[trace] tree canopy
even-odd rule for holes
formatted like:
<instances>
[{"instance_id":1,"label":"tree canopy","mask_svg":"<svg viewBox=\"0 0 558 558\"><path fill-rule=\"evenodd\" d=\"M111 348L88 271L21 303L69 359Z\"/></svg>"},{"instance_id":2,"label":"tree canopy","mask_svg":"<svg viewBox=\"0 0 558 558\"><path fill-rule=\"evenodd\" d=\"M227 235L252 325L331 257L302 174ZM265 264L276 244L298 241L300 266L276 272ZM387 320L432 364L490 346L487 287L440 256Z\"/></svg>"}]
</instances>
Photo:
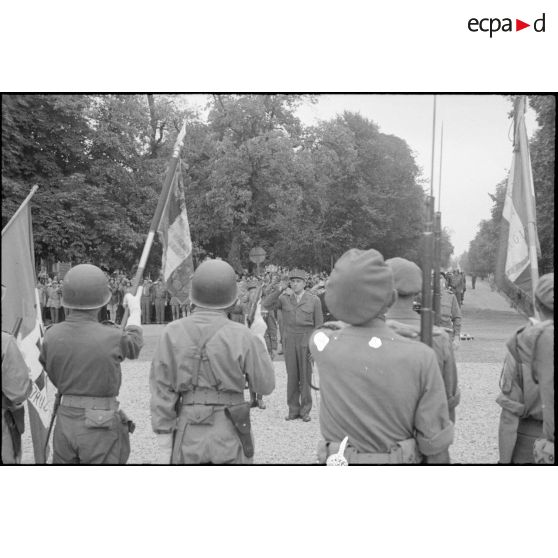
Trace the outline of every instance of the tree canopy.
<instances>
[{"instance_id":1,"label":"tree canopy","mask_svg":"<svg viewBox=\"0 0 558 558\"><path fill-rule=\"evenodd\" d=\"M208 102L205 119L186 109L180 95L45 95L3 95L2 143L2 218L4 226L35 183L41 186L32 201L36 256L74 262L92 261L109 269L135 270L154 211L172 146L183 119L187 120L186 141L181 155L187 206L195 254L210 253L228 260L238 270L248 266L248 250L258 244L265 248L271 263L324 270L349 247L376 248L387 258L398 255L419 262L419 244L424 222L424 194L419 182L419 171L409 147L402 138L381 133L376 123L350 111L312 127L305 127L296 116L296 109L303 99L301 95L213 95ZM149 263L154 269L160 265L160 246L156 245ZM446 231L444 253L448 259L453 249Z\"/></svg>"}]
</instances>

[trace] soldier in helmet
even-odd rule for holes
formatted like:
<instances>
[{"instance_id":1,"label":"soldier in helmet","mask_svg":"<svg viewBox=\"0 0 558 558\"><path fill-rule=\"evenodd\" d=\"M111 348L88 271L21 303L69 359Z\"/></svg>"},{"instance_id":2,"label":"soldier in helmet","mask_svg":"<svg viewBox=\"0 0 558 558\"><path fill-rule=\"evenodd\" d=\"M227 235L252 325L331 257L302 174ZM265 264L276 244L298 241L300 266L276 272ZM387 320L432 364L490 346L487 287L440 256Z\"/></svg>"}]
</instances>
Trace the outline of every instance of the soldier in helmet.
<instances>
[{"instance_id":1,"label":"soldier in helmet","mask_svg":"<svg viewBox=\"0 0 558 558\"><path fill-rule=\"evenodd\" d=\"M533 319L514 334L507 343L508 352L505 358L500 381L501 392L496 400L502 409L500 417L499 432L499 462L520 464L529 463L551 463L554 459L554 391L553 378L554 364L553 353L554 333L553 310L554 286L553 273L540 277L535 292L535 304L541 317L541 321Z\"/></svg>"},{"instance_id":2,"label":"soldier in helmet","mask_svg":"<svg viewBox=\"0 0 558 558\"><path fill-rule=\"evenodd\" d=\"M228 319L227 314L237 301L237 284L233 268L224 261L206 259L195 271L192 280L190 299L195 308L189 316L172 322L165 327L152 361L150 379L152 427L158 438L160 464L176 463L185 464L207 463L224 464L246 464L252 462L254 451L253 437L250 430L250 403L243 400L246 382L254 392L265 395L270 394L275 386L274 370L263 340L256 336L260 332Z\"/></svg>"},{"instance_id":3,"label":"soldier in helmet","mask_svg":"<svg viewBox=\"0 0 558 558\"><path fill-rule=\"evenodd\" d=\"M389 259L385 262L392 270L397 298L389 309L386 315L389 325L400 335L420 341L420 333L421 321L420 317L413 309L413 299L422 289L422 273L417 264L403 258L398 257ZM433 330L432 347L436 354L444 382L448 404L450 420L455 424L455 408L458 404L460 399L460 392L458 386L457 369L451 340L447 331L440 327L435 326Z\"/></svg>"},{"instance_id":4,"label":"soldier in helmet","mask_svg":"<svg viewBox=\"0 0 558 558\"><path fill-rule=\"evenodd\" d=\"M3 464L16 464L21 462L21 436L24 431L24 409L23 404L30 394L32 387L30 376L30 372L18 347L15 338L9 333L2 331L2 372L1 376L2 390L2 444L1 455ZM6 287L2 283L2 301L6 292Z\"/></svg>"},{"instance_id":5,"label":"soldier in helmet","mask_svg":"<svg viewBox=\"0 0 558 558\"><path fill-rule=\"evenodd\" d=\"M328 457L338 452L342 443L347 438L344 455L349 463L420 463L425 458L427 463L449 463L448 449L453 440L453 425L449 419L446 393L434 351L428 346L399 335L386 325L385 314L394 297L394 283L391 271L378 251L351 249L338 259L328 282L326 301L333 314L348 325L336 330L321 328L311 336L310 349L319 371L321 400L320 411L320 429L324 439L318 450L319 462L325 462Z\"/></svg>"},{"instance_id":6,"label":"soldier in helmet","mask_svg":"<svg viewBox=\"0 0 558 558\"><path fill-rule=\"evenodd\" d=\"M307 274L298 268L289 273L290 284L293 291L289 294L285 293L285 288L274 293L261 303L266 308L274 307L282 312L283 322L282 342L287 372L287 394L288 414L284 419L289 421L301 418L305 423L311 420L310 415L312 400L310 384L311 372L311 364L309 348L309 341L312 331L323 324L323 317L321 304L319 298L305 291Z\"/></svg>"},{"instance_id":7,"label":"soldier in helmet","mask_svg":"<svg viewBox=\"0 0 558 558\"><path fill-rule=\"evenodd\" d=\"M133 424L119 408L118 395L122 379L120 363L126 358L137 358L143 343L140 303L141 289L135 298L129 293L123 302L129 306L129 319L124 331L113 324L104 325L96 320L99 309L107 303L111 296L106 276L98 267L88 264L81 264L70 269L65 277L62 295L62 305L70 310L67 320L47 329L42 346L40 359L50 379L57 389L60 403L53 439L53 463L121 464L126 463L130 452L129 431L133 429Z\"/></svg>"}]
</instances>

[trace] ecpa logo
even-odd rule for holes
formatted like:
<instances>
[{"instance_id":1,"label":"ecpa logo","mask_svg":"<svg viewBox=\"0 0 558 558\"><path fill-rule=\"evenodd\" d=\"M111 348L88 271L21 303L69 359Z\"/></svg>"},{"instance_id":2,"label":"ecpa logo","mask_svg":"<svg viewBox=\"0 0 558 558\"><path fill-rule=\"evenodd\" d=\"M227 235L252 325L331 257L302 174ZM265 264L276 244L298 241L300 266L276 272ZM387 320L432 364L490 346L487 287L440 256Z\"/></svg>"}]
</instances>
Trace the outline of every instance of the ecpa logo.
<instances>
[{"instance_id":1,"label":"ecpa logo","mask_svg":"<svg viewBox=\"0 0 558 558\"><path fill-rule=\"evenodd\" d=\"M468 29L472 32L489 32L489 37L492 38L493 34L500 31L507 32L520 31L529 27L532 25L519 19L515 19L515 29L513 28L512 19L510 18L484 18L480 19L472 18L468 22ZM535 32L545 32L545 13L543 13L541 17L535 20L532 26Z\"/></svg>"}]
</instances>

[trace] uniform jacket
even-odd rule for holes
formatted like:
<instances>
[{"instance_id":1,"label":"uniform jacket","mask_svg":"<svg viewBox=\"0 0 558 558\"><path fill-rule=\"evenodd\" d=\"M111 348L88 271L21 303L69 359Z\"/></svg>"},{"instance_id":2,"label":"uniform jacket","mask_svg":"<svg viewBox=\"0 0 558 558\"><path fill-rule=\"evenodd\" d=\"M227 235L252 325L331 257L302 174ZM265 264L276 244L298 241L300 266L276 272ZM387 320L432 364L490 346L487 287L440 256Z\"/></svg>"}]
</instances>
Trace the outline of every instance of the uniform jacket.
<instances>
[{"instance_id":1,"label":"uniform jacket","mask_svg":"<svg viewBox=\"0 0 558 558\"><path fill-rule=\"evenodd\" d=\"M446 393L434 351L430 347L398 335L381 319L375 319L365 327L348 326L336 331L321 329L312 335L310 349L319 372L320 384L320 430L326 442L341 442L345 436L349 436L349 444L362 453L388 453L397 442L415 437L420 452L425 455L434 455L445 451L453 441L453 426L449 418Z\"/></svg>"},{"instance_id":2,"label":"uniform jacket","mask_svg":"<svg viewBox=\"0 0 558 558\"><path fill-rule=\"evenodd\" d=\"M52 286L47 287L47 294L48 298L47 303L47 307L61 308L61 293L60 289L58 285Z\"/></svg>"},{"instance_id":3,"label":"uniform jacket","mask_svg":"<svg viewBox=\"0 0 558 558\"><path fill-rule=\"evenodd\" d=\"M543 425L543 437L552 442L554 442L555 433L554 428L554 344L554 322L546 327L545 327L538 339L536 346L535 356L533 364L533 371L538 382L542 405Z\"/></svg>"},{"instance_id":4,"label":"uniform jacket","mask_svg":"<svg viewBox=\"0 0 558 558\"><path fill-rule=\"evenodd\" d=\"M321 305L319 298L304 290L300 302L297 302L295 295L280 294L280 297L277 292L271 295L263 304L268 308L273 307L282 311L283 325L283 332L286 338L290 334L307 334L309 339L310 334L314 329L323 326L323 317ZM272 299L275 298L276 302Z\"/></svg>"},{"instance_id":5,"label":"uniform jacket","mask_svg":"<svg viewBox=\"0 0 558 558\"><path fill-rule=\"evenodd\" d=\"M50 379L61 394L101 397L110 397L118 395L121 383L121 362L126 358L137 359L143 344L142 328L135 326L128 326L123 330L113 325L105 325L98 322L95 317L88 313L72 310L66 321L54 325L46 330L41 350L40 359Z\"/></svg>"},{"instance_id":6,"label":"uniform jacket","mask_svg":"<svg viewBox=\"0 0 558 558\"><path fill-rule=\"evenodd\" d=\"M433 329L432 348L436 354L438 365L441 372L444 383L448 404L450 418L455 424L455 407L459 404L460 398L460 391L458 387L458 383L457 368L452 343L448 334L444 329L435 326ZM390 320L388 323L398 334L415 340L420 342L420 317L417 313L410 309L390 309L386 317Z\"/></svg>"},{"instance_id":7,"label":"uniform jacket","mask_svg":"<svg viewBox=\"0 0 558 558\"><path fill-rule=\"evenodd\" d=\"M462 314L455 295L446 289L441 289L440 308L440 313L441 317L440 322L440 326L453 330L454 335L460 336L461 330Z\"/></svg>"},{"instance_id":8,"label":"uniform jacket","mask_svg":"<svg viewBox=\"0 0 558 558\"><path fill-rule=\"evenodd\" d=\"M165 299L167 295L167 291L165 286L163 282L158 281L152 284L152 292L153 300L160 299Z\"/></svg>"},{"instance_id":9,"label":"uniform jacket","mask_svg":"<svg viewBox=\"0 0 558 558\"><path fill-rule=\"evenodd\" d=\"M198 343L203 330L224 319L223 326L206 345L206 353L217 382L219 391L243 393L247 379L252 390L263 395L271 394L275 386L274 368L264 344L250 333L247 327L227 319L225 312L196 308L189 316L172 322L165 327L152 361L150 376L151 405L151 417L153 430L157 433L168 433L176 429L177 417L176 405L181 393L192 389L192 372L199 358ZM198 387L212 387L212 379L206 377L200 372Z\"/></svg>"}]
</instances>

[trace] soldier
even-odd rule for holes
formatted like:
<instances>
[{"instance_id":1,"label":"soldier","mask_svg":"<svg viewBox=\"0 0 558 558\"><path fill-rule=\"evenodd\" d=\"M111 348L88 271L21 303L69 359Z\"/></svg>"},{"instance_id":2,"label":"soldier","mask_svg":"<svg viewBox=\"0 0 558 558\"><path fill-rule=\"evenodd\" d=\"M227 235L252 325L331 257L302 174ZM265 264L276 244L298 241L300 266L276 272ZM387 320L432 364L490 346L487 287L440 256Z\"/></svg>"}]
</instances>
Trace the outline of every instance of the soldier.
<instances>
[{"instance_id":1,"label":"soldier","mask_svg":"<svg viewBox=\"0 0 558 558\"><path fill-rule=\"evenodd\" d=\"M453 440L453 425L449 418L446 394L434 351L428 346L398 335L385 324L385 312L395 297L392 273L380 253L372 249L367 251L350 249L338 260L330 277L326 293L327 306L337 318L350 325L337 330L321 328L311 336L310 348L320 375L320 428L324 440L318 447L319 462L325 462L328 456L337 453L343 441L347 443L344 454L349 463L420 463L424 457L427 463L449 463L448 449Z\"/></svg>"},{"instance_id":2,"label":"soldier","mask_svg":"<svg viewBox=\"0 0 558 558\"><path fill-rule=\"evenodd\" d=\"M21 460L21 437L24 431L24 408L23 404L30 394L32 386L30 378L30 372L18 347L15 338L9 333L2 331L2 446L1 455L3 464L19 464ZM3 283L1 297L3 302L6 292L6 288Z\"/></svg>"},{"instance_id":3,"label":"soldier","mask_svg":"<svg viewBox=\"0 0 558 558\"><path fill-rule=\"evenodd\" d=\"M62 304L71 310L66 322L47 328L42 346L40 360L52 382L58 390L59 406L53 441L53 463L121 464L126 463L130 452L129 431L133 431L133 424L119 408L118 395L122 379L120 363L126 358L137 358L143 344L139 296L126 295L125 303L129 308L128 324L124 330L113 324L105 325L97 321L98 310L109 300L111 294L106 277L98 267L88 264L81 264L72 268L65 277Z\"/></svg>"},{"instance_id":4,"label":"soldier","mask_svg":"<svg viewBox=\"0 0 558 558\"><path fill-rule=\"evenodd\" d=\"M403 258L396 257L385 261L392 271L397 295L394 303L389 309L386 316L388 325L394 329L399 335L420 341L421 318L413 309L413 299L422 289L422 273L418 265ZM455 424L455 408L460 400L460 392L458 386L457 368L451 340L447 331L440 327L434 326L433 331L433 346L444 383L448 404L450 420Z\"/></svg>"},{"instance_id":5,"label":"soldier","mask_svg":"<svg viewBox=\"0 0 558 558\"><path fill-rule=\"evenodd\" d=\"M164 318L165 308L167 296L167 291L164 283L160 277L153 285L152 291L153 301L155 306L156 322L158 324L164 323Z\"/></svg>"},{"instance_id":6,"label":"soldier","mask_svg":"<svg viewBox=\"0 0 558 558\"><path fill-rule=\"evenodd\" d=\"M252 463L254 450L249 418L250 403L244 401L245 382L257 393L270 394L275 386L274 369L263 341L254 335L257 331L248 330L245 326L227 319L227 312L237 301L237 288L234 270L228 263L218 260L205 260L196 270L192 279L191 302L196 306L189 316L170 323L164 330L152 361L150 379L152 428L157 435L159 447L158 463L236 463L241 464Z\"/></svg>"},{"instance_id":7,"label":"soldier","mask_svg":"<svg viewBox=\"0 0 558 558\"><path fill-rule=\"evenodd\" d=\"M323 324L323 318L320 300L315 296L304 290L307 276L305 272L299 269L294 269L289 275L292 292L290 294L284 293L285 288L267 297L263 304L267 308L274 307L282 312L283 322L282 342L287 372L287 394L288 414L284 420L294 420L300 417L304 422L308 422L312 419L309 414L312 406L312 400L310 384L311 374L311 363L308 343L312 331Z\"/></svg>"},{"instance_id":8,"label":"soldier","mask_svg":"<svg viewBox=\"0 0 558 558\"><path fill-rule=\"evenodd\" d=\"M507 343L508 352L505 358L500 380L501 392L496 401L502 408L499 427L499 463L534 463L535 440L537 442L538 462L547 462L545 456L553 455L554 431L553 343L554 326L553 316L553 272L540 278L535 291L535 303L543 321L533 320L518 330Z\"/></svg>"},{"instance_id":9,"label":"soldier","mask_svg":"<svg viewBox=\"0 0 558 558\"><path fill-rule=\"evenodd\" d=\"M462 317L461 310L456 297L453 293L451 289L446 286L445 282L441 277L440 282L440 326L447 329L453 344L454 351L458 349L460 344L460 340Z\"/></svg>"},{"instance_id":10,"label":"soldier","mask_svg":"<svg viewBox=\"0 0 558 558\"><path fill-rule=\"evenodd\" d=\"M143 287L141 299L141 311L144 324L151 324L152 297L152 289L153 283L150 278L144 277Z\"/></svg>"}]
</instances>

